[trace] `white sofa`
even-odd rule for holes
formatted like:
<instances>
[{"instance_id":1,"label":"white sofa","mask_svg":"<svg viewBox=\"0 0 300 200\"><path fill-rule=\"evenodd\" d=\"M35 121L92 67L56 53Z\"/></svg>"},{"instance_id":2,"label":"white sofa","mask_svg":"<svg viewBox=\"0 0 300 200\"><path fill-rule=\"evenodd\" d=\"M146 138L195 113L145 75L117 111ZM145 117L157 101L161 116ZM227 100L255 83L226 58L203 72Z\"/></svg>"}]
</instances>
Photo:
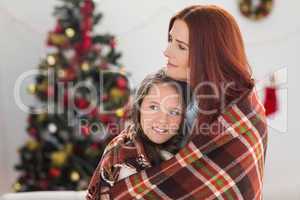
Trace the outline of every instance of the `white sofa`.
<instances>
[{"instance_id":1,"label":"white sofa","mask_svg":"<svg viewBox=\"0 0 300 200\"><path fill-rule=\"evenodd\" d=\"M38 192L29 192L13 193L9 193L5 194L0 197L0 200L85 200L86 191L40 191Z\"/></svg>"}]
</instances>

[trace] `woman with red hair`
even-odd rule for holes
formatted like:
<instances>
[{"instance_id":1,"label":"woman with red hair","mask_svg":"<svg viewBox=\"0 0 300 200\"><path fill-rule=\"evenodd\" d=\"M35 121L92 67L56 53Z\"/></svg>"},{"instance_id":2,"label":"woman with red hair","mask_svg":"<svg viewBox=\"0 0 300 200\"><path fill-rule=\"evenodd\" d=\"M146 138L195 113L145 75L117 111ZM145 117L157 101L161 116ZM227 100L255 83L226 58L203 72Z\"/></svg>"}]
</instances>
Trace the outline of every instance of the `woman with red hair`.
<instances>
[{"instance_id":1,"label":"woman with red hair","mask_svg":"<svg viewBox=\"0 0 300 200\"><path fill-rule=\"evenodd\" d=\"M185 8L172 17L169 24L168 39L168 46L164 52L168 62L165 70L167 75L175 79L187 81L192 87L194 92L193 103L189 105L187 113L187 121L190 126L190 137L185 146L172 158L157 165L130 176L115 184L110 190L110 198L115 200L124 199L193 199L197 200L212 199L262 199L262 192L264 167L267 143L267 129L265 117L265 110L257 97L249 64L247 60L242 38L238 25L232 16L225 10L217 6L197 5Z\"/></svg>"}]
</instances>

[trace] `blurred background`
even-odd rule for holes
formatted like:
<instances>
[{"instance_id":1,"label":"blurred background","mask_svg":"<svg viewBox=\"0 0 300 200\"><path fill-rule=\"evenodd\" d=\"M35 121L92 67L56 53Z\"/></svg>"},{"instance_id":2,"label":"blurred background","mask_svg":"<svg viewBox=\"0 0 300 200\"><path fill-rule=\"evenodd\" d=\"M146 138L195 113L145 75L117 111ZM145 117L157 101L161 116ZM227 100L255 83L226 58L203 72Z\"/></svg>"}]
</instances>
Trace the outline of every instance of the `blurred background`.
<instances>
[{"instance_id":1,"label":"blurred background","mask_svg":"<svg viewBox=\"0 0 300 200\"><path fill-rule=\"evenodd\" d=\"M22 76L31 70L38 69L40 73L54 66L56 77L66 80L83 80L88 84L99 84L100 80L94 77L102 70L111 70L117 73L103 77L106 85L101 96L102 100L107 101L106 108L111 111L109 114L97 113L82 119L95 123L99 119L104 126L109 122L123 123L127 115L126 109L120 109L130 97L130 93L146 75L164 66L166 61L163 52L167 44L167 30L170 17L176 12L189 5L196 4L215 4L223 7L235 17L243 35L247 54L261 99L269 109L268 123L269 127L269 140L264 180L264 199L300 199L300 158L298 154L300 137L297 125L300 98L297 86L299 82L299 73L300 19L300 2L292 0L278 1L252 1L254 7L265 6L250 12L246 1L208 0L168 0L162 1L128 0L124 1L110 0L95 0L95 9L89 10L89 3L83 7L67 7L75 12L59 12L53 15L56 6L69 5L76 5L77 0L47 0L43 1L33 0L22 1L10 0L0 0L0 7L0 128L1 132L0 147L0 194L9 192L45 189L61 190L68 189L80 190L86 187L89 173L97 161L90 162L91 169L82 169L81 164L99 156L107 138L94 139L81 123L80 139L54 136L59 132L73 132L60 122L58 116L42 115L31 115L19 106L14 96L16 85ZM47 87L48 80L43 79L42 75L22 82L19 93L31 105L39 105L53 93L54 88ZM38 153L40 148L47 144L34 141L41 131L49 133L52 137L42 138L52 146ZM77 107L84 108L86 104L84 91L80 91L75 100ZM39 167L39 156L47 156L50 168ZM93 19L98 18L99 24L89 24L89 15L94 11ZM68 181L57 178L64 173L68 174ZM76 164L75 169L67 165L70 160ZM92 28L92 36L83 35ZM22 93L28 93L36 97L32 99ZM82 22L86 24L84 28L76 26ZM32 163L32 168L26 168L26 163ZM38 176L40 180L37 187L35 181ZM43 174L38 174L38 168ZM66 30L67 25L72 28ZM61 184L68 182L67 186ZM76 71L76 66L81 69ZM54 179L49 181L49 176ZM89 50L80 51L85 48Z\"/></svg>"}]
</instances>

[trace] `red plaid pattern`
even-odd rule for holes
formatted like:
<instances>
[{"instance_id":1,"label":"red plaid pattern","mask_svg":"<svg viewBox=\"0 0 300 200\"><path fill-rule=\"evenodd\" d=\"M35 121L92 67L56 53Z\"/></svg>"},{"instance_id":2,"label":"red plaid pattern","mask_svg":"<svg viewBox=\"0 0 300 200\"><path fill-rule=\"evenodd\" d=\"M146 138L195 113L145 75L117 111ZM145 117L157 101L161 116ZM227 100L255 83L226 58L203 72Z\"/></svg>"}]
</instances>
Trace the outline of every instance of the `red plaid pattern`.
<instances>
[{"instance_id":1,"label":"red plaid pattern","mask_svg":"<svg viewBox=\"0 0 300 200\"><path fill-rule=\"evenodd\" d=\"M257 97L255 90L253 90L237 102L227 107L224 111L211 126L210 132L206 134L199 133L183 148L171 159L164 162L158 166L151 167L118 182L110 189L110 198L116 200L127 200L136 199L155 200L172 199L203 200L222 199L227 200L234 199L262 199L262 184L267 143L267 129L264 108Z\"/></svg>"}]
</instances>

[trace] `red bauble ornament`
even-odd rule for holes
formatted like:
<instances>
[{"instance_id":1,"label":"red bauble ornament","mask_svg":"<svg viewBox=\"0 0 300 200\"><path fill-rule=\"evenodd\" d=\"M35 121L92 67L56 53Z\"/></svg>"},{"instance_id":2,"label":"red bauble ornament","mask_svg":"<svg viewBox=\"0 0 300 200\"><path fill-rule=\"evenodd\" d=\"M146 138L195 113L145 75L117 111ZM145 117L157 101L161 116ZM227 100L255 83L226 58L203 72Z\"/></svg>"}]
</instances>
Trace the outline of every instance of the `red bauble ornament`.
<instances>
[{"instance_id":1,"label":"red bauble ornament","mask_svg":"<svg viewBox=\"0 0 300 200\"><path fill-rule=\"evenodd\" d=\"M125 89L127 86L127 80L122 77L119 77L117 80L117 84L120 89Z\"/></svg>"},{"instance_id":2,"label":"red bauble ornament","mask_svg":"<svg viewBox=\"0 0 300 200\"><path fill-rule=\"evenodd\" d=\"M35 137L37 136L37 129L33 127L32 127L28 129L28 132L30 136Z\"/></svg>"},{"instance_id":3,"label":"red bauble ornament","mask_svg":"<svg viewBox=\"0 0 300 200\"><path fill-rule=\"evenodd\" d=\"M51 168L49 171L49 175L52 177L59 177L61 174L61 170L58 168Z\"/></svg>"},{"instance_id":4,"label":"red bauble ornament","mask_svg":"<svg viewBox=\"0 0 300 200\"><path fill-rule=\"evenodd\" d=\"M57 21L56 28L55 26L54 33L63 33L64 30L59 21Z\"/></svg>"},{"instance_id":5,"label":"red bauble ornament","mask_svg":"<svg viewBox=\"0 0 300 200\"><path fill-rule=\"evenodd\" d=\"M97 148L99 147L97 143L93 143L92 145L91 143L91 148L95 150L99 149Z\"/></svg>"},{"instance_id":6,"label":"red bauble ornament","mask_svg":"<svg viewBox=\"0 0 300 200\"><path fill-rule=\"evenodd\" d=\"M97 107L95 108L90 112L90 116L92 117L96 117L98 114L98 108Z\"/></svg>"},{"instance_id":7,"label":"red bauble ornament","mask_svg":"<svg viewBox=\"0 0 300 200\"><path fill-rule=\"evenodd\" d=\"M86 125L81 127L81 132L84 136L88 136L89 134L89 127Z\"/></svg>"},{"instance_id":8,"label":"red bauble ornament","mask_svg":"<svg viewBox=\"0 0 300 200\"><path fill-rule=\"evenodd\" d=\"M99 116L99 120L104 123L107 123L111 121L111 117L109 115L105 114L100 114Z\"/></svg>"},{"instance_id":9,"label":"red bauble ornament","mask_svg":"<svg viewBox=\"0 0 300 200\"><path fill-rule=\"evenodd\" d=\"M72 67L69 67L69 68L65 70L65 77L63 77L59 80L64 81L73 81L76 77L76 73Z\"/></svg>"},{"instance_id":10,"label":"red bauble ornament","mask_svg":"<svg viewBox=\"0 0 300 200\"><path fill-rule=\"evenodd\" d=\"M75 106L80 109L86 109L90 104L88 101L82 98L76 98L75 101Z\"/></svg>"}]
</instances>

